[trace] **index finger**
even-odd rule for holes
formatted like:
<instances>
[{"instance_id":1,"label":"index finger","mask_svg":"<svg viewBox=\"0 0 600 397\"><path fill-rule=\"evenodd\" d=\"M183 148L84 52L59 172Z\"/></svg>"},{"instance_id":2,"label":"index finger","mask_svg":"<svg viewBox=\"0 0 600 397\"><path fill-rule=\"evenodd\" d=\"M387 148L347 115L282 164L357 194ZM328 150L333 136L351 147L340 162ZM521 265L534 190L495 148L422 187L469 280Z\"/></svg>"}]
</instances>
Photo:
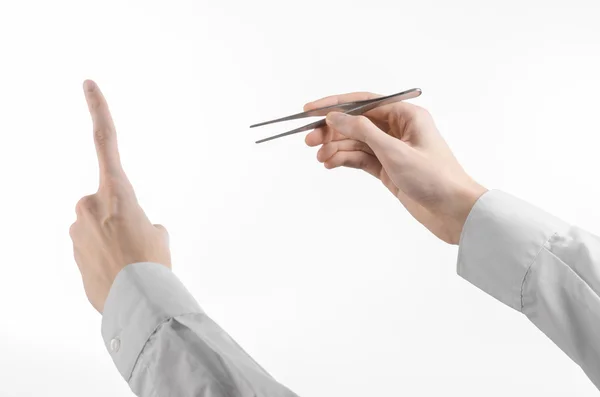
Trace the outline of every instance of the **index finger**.
<instances>
[{"instance_id":1,"label":"index finger","mask_svg":"<svg viewBox=\"0 0 600 397\"><path fill-rule=\"evenodd\" d=\"M328 96L306 104L303 111L307 111L324 107L339 105L349 102L353 102L378 98L384 95L368 92L356 92L352 93ZM371 110L365 113L366 116L377 118L384 118L388 112L385 105ZM332 110L324 109L323 113L318 115L324 116Z\"/></svg>"},{"instance_id":2,"label":"index finger","mask_svg":"<svg viewBox=\"0 0 600 397\"><path fill-rule=\"evenodd\" d=\"M303 111L309 111L315 109L343 104L343 103L366 100L382 97L382 95L369 92L356 92L352 93L328 96L306 104ZM328 125L314 130L306 136L305 141L308 146L317 146L328 142L346 139L346 137L337 132L331 131ZM383 111L378 107L364 114L377 119L385 119L388 112L384 109ZM320 116L325 116L330 110L325 108Z\"/></svg>"},{"instance_id":3,"label":"index finger","mask_svg":"<svg viewBox=\"0 0 600 397\"><path fill-rule=\"evenodd\" d=\"M108 176L116 176L122 174L123 171L118 150L116 131L107 103L102 93L96 83L87 79L84 83L84 91L89 110L93 123L93 131L95 146L99 163L101 184L104 178Z\"/></svg>"},{"instance_id":4,"label":"index finger","mask_svg":"<svg viewBox=\"0 0 600 397\"><path fill-rule=\"evenodd\" d=\"M332 106L342 104L348 102L367 100L377 98L383 95L367 92L353 92L355 93L350 93L328 96L306 104L304 107L304 111L308 111L322 107Z\"/></svg>"}]
</instances>

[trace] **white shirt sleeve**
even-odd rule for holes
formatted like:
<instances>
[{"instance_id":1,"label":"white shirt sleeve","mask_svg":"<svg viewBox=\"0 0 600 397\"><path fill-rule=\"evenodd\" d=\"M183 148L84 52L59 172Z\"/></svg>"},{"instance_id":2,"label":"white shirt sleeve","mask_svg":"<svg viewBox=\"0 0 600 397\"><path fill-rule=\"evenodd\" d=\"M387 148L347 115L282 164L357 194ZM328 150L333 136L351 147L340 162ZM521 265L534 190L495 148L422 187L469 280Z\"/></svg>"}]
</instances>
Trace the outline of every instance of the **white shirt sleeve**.
<instances>
[{"instance_id":1,"label":"white shirt sleeve","mask_svg":"<svg viewBox=\"0 0 600 397\"><path fill-rule=\"evenodd\" d=\"M460 239L457 269L458 274L477 287L509 306L525 314L530 320L574 361L579 365L599 390L600 387L600 238L567 223L521 200L501 191L493 190L486 193L476 202L467 219Z\"/></svg>"},{"instance_id":2,"label":"white shirt sleeve","mask_svg":"<svg viewBox=\"0 0 600 397\"><path fill-rule=\"evenodd\" d=\"M127 266L117 275L105 304L102 323L102 335L106 346L118 370L137 396L146 397L176 396L183 397L298 397L293 392L277 381L244 351L228 334L205 313L177 277L165 266L154 263L136 263Z\"/></svg>"},{"instance_id":3,"label":"white shirt sleeve","mask_svg":"<svg viewBox=\"0 0 600 397\"><path fill-rule=\"evenodd\" d=\"M576 227L570 225L527 203L500 191L489 191L478 200L471 211L463 229L460 242L457 269L460 276L507 305L523 313L581 367L596 386L600 388L600 239ZM102 333L106 346L122 376L137 396L152 397L166 395L189 396L230 396L297 397L294 393L275 380L217 325L208 317L174 274L164 266L151 263L140 263L127 266L117 276L106 302L103 318Z\"/></svg>"}]
</instances>

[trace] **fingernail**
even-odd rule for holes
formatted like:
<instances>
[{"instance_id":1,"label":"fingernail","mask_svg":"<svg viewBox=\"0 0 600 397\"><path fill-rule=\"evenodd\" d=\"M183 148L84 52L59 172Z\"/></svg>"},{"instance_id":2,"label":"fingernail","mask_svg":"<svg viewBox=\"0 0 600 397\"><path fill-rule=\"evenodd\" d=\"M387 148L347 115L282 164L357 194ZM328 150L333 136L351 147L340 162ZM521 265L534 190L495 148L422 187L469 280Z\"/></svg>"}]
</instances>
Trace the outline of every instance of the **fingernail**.
<instances>
[{"instance_id":1,"label":"fingernail","mask_svg":"<svg viewBox=\"0 0 600 397\"><path fill-rule=\"evenodd\" d=\"M344 113L338 112L332 112L328 114L327 115L326 119L328 124L338 124L348 117L348 115Z\"/></svg>"},{"instance_id":2,"label":"fingernail","mask_svg":"<svg viewBox=\"0 0 600 397\"><path fill-rule=\"evenodd\" d=\"M94 91L96 89L96 85L93 81L89 80L86 80L84 83L84 91L89 93Z\"/></svg>"}]
</instances>

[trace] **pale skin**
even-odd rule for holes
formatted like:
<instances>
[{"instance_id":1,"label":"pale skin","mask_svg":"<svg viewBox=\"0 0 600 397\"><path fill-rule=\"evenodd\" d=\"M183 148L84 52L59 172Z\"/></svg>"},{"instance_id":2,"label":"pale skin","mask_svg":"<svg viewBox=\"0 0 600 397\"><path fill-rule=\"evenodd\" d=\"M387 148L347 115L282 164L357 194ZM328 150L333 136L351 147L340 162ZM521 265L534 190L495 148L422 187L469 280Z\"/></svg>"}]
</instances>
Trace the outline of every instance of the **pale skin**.
<instances>
[{"instance_id":1,"label":"pale skin","mask_svg":"<svg viewBox=\"0 0 600 397\"><path fill-rule=\"evenodd\" d=\"M171 261L167 229L160 225L153 225L139 205L133 188L122 167L118 148L116 130L106 101L100 90L94 82L87 80L84 84L84 92L93 123L93 133L100 173L99 186L97 193L82 198L76 205L77 220L70 227L70 235L73 241L74 257L81 273L86 294L93 307L101 313L110 288L119 271L129 264L139 262L155 262L171 268Z\"/></svg>"},{"instance_id":2,"label":"pale skin","mask_svg":"<svg viewBox=\"0 0 600 397\"><path fill-rule=\"evenodd\" d=\"M432 118L426 110L411 104L400 102L372 110L364 116L349 116L339 113L328 113L327 126L310 132L306 137L307 146L320 146L316 158L329 169L343 166L361 169L379 179L416 219L440 239L451 244L458 244L465 220L473 205L486 190L466 174L439 133ZM89 80L84 83L84 92L93 123L93 134L100 174L98 192L80 199L76 206L77 219L70 228L75 260L80 270L86 294L93 307L101 313L113 282L120 271L129 264L139 262L155 262L171 268L171 260L167 230L163 226L152 224L138 203L134 190L121 165L116 130L106 101L97 85ZM368 93L352 93L327 97L305 105L305 110L351 101L372 98L380 95Z\"/></svg>"},{"instance_id":3,"label":"pale skin","mask_svg":"<svg viewBox=\"0 0 600 397\"><path fill-rule=\"evenodd\" d=\"M381 180L385 187L397 198L413 217L440 239L451 244L458 244L464 223L475 202L487 189L475 182L462 168L437 129L432 117L425 109L406 102L399 102L374 109L362 116L350 116L337 112L327 114L327 126L313 131L307 135L305 141L308 146L318 146L317 159L330 169L342 166L361 169ZM364 92L330 96L305 105L306 110L352 101L375 98L382 95Z\"/></svg>"}]
</instances>

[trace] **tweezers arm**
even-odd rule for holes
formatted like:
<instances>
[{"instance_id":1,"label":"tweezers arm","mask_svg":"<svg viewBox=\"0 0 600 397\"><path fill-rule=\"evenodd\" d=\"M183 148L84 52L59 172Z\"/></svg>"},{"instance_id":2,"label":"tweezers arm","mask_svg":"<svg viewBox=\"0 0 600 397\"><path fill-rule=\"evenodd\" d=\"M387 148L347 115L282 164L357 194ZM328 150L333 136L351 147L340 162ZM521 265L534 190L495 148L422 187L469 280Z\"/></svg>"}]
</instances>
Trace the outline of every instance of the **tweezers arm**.
<instances>
[{"instance_id":1,"label":"tweezers arm","mask_svg":"<svg viewBox=\"0 0 600 397\"><path fill-rule=\"evenodd\" d=\"M403 100L415 98L421 95L421 89L412 89L406 91L390 95L364 100L332 105L311 110L276 119L271 120L251 125L250 128L253 128L270 124L297 119L309 117L324 116L328 113L336 111L343 112L357 111L364 106L373 105L369 110L378 106ZM351 113L354 114L361 114L359 113Z\"/></svg>"},{"instance_id":2,"label":"tweezers arm","mask_svg":"<svg viewBox=\"0 0 600 397\"><path fill-rule=\"evenodd\" d=\"M323 119L297 128L280 134L261 139L255 142L256 144L272 140L278 138L310 130L318 128L326 125L325 119Z\"/></svg>"},{"instance_id":3,"label":"tweezers arm","mask_svg":"<svg viewBox=\"0 0 600 397\"><path fill-rule=\"evenodd\" d=\"M327 106L305 112L299 113L289 116L264 122L252 125L251 128L289 120L297 119L314 116L324 116L331 112L338 111L353 115L361 115L377 107L401 101L418 97L422 93L420 89L415 88L413 89L390 95L371 99ZM317 121L286 132L256 141L256 143L260 143L272 140L278 138L321 127L326 125L325 119Z\"/></svg>"},{"instance_id":4,"label":"tweezers arm","mask_svg":"<svg viewBox=\"0 0 600 397\"><path fill-rule=\"evenodd\" d=\"M344 112L355 107L357 102L350 102L352 103L347 103L329 106L311 110L280 118L259 123L249 126L252 128L276 123L286 121L310 117L323 116L330 112L337 111ZM370 103L374 100L369 100Z\"/></svg>"},{"instance_id":5,"label":"tweezers arm","mask_svg":"<svg viewBox=\"0 0 600 397\"><path fill-rule=\"evenodd\" d=\"M390 95L385 97L377 98L373 100L368 101L363 104L346 111L347 114L352 115L360 115L365 113L375 108L398 102L408 99L416 98L421 95L421 89L414 89L398 94Z\"/></svg>"}]
</instances>

